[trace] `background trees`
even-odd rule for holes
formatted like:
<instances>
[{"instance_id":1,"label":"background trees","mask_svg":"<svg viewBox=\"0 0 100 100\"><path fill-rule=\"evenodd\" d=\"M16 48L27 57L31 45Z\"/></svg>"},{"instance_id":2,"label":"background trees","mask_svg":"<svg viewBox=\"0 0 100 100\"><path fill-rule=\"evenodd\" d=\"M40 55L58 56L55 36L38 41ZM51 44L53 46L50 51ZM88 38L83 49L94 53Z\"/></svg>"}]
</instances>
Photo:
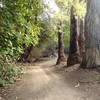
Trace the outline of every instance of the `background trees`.
<instances>
[{"instance_id":1,"label":"background trees","mask_svg":"<svg viewBox=\"0 0 100 100\"><path fill-rule=\"evenodd\" d=\"M86 11L85 6L85 1L83 0L78 1L80 0L78 0L73 1L71 3L71 5L70 12L71 10L70 15L71 13L70 17L71 15L70 20L70 41L69 56L67 62L67 66L70 66L76 64L81 63L83 54L84 52L84 19Z\"/></svg>"},{"instance_id":2,"label":"background trees","mask_svg":"<svg viewBox=\"0 0 100 100\"><path fill-rule=\"evenodd\" d=\"M57 64L59 64L66 61L66 58L64 50L64 34L62 28L63 30L63 28L62 24L63 26L62 21L60 21L58 25L58 55Z\"/></svg>"},{"instance_id":3,"label":"background trees","mask_svg":"<svg viewBox=\"0 0 100 100\"><path fill-rule=\"evenodd\" d=\"M82 60L82 67L89 68L100 66L99 59L100 61L100 44L99 27L100 29L99 20L99 13L100 15L99 6L100 2L96 0L89 0L87 6L88 4L87 16L86 13L86 1L84 0L50 0L52 1L44 0L1 0L0 3L0 60L1 64L0 66L1 70L6 69L5 64L16 62L18 61L27 62L32 62L39 58L54 55L57 51L58 50L58 55L57 64L59 64L62 62L66 62L66 55L69 53L67 61L67 66L70 66L81 62ZM52 7L48 6L52 5ZM84 23L85 18L86 20ZM85 17L86 14L86 18Z\"/></svg>"}]
</instances>

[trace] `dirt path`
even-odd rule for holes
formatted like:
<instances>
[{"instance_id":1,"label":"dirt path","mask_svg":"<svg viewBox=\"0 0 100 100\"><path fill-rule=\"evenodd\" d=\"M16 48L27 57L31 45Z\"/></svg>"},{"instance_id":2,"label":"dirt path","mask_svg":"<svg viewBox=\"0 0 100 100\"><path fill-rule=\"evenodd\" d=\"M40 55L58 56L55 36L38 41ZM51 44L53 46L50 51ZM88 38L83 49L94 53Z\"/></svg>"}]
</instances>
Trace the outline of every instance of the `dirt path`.
<instances>
[{"instance_id":1,"label":"dirt path","mask_svg":"<svg viewBox=\"0 0 100 100\"><path fill-rule=\"evenodd\" d=\"M29 67L29 68L24 76L23 80L19 82L18 81L15 85L11 85L7 91L4 97L5 97L5 100L100 100L100 83L97 81L96 83L92 82L90 78L94 76L99 74L96 72L89 72L87 71L83 72L82 70L78 71L70 72L66 72L59 70L53 66L55 64L56 60L53 59L53 60L48 61L39 63L34 66ZM87 79L86 75L87 76L88 74L88 79Z\"/></svg>"}]
</instances>

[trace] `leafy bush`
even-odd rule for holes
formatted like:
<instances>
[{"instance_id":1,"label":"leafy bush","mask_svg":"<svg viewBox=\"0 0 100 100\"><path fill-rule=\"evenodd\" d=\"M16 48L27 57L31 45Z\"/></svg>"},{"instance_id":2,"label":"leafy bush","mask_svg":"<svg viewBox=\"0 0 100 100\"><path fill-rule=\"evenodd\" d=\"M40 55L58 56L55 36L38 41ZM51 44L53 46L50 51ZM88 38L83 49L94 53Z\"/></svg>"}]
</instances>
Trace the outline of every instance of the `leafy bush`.
<instances>
[{"instance_id":1,"label":"leafy bush","mask_svg":"<svg viewBox=\"0 0 100 100\"><path fill-rule=\"evenodd\" d=\"M21 68L23 67L19 67L18 65L18 67L14 64L6 63L8 62L5 63L4 61L0 61L0 86L5 86L7 84L15 82L20 76L23 69Z\"/></svg>"},{"instance_id":2,"label":"leafy bush","mask_svg":"<svg viewBox=\"0 0 100 100\"><path fill-rule=\"evenodd\" d=\"M43 9L42 5L39 4L40 0L31 0L33 1L25 0L5 0L1 1L1 3L3 6L4 7L0 7L0 56L4 57L5 56L11 60L17 60L23 52L23 44L25 44L27 46L31 45L31 44L35 46L36 45L37 45L39 40L40 30L41 28L39 24L40 24L40 18L37 17L41 15L42 8Z\"/></svg>"},{"instance_id":3,"label":"leafy bush","mask_svg":"<svg viewBox=\"0 0 100 100\"><path fill-rule=\"evenodd\" d=\"M12 58L9 60L14 60L18 59L18 58L23 51L23 50L20 43L19 43L17 39L17 35L16 34L12 34L6 33L5 34L1 34L0 37L0 57L5 58L6 56L6 58L10 59L8 58ZM3 58L3 60L4 60L4 59ZM5 60L6 60L7 59L5 59Z\"/></svg>"}]
</instances>

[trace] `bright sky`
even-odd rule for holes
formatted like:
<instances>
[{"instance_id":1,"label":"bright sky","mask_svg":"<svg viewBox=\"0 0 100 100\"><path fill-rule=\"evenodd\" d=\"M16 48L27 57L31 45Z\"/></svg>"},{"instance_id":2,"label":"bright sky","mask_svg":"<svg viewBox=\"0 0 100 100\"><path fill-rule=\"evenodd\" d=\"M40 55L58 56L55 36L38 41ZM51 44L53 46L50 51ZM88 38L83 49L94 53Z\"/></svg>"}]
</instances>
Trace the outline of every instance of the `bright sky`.
<instances>
[{"instance_id":1,"label":"bright sky","mask_svg":"<svg viewBox=\"0 0 100 100\"><path fill-rule=\"evenodd\" d=\"M0 3L0 7L3 7L2 3L1 5Z\"/></svg>"},{"instance_id":2,"label":"bright sky","mask_svg":"<svg viewBox=\"0 0 100 100\"><path fill-rule=\"evenodd\" d=\"M59 11L59 9L56 3L55 4L55 0L43 0L43 3L48 5L48 9L47 7L44 11L45 13L44 14L47 18L48 15L52 17L54 14L55 13Z\"/></svg>"},{"instance_id":3,"label":"bright sky","mask_svg":"<svg viewBox=\"0 0 100 100\"><path fill-rule=\"evenodd\" d=\"M48 4L49 7L51 9L49 10L58 11L59 9L56 3L55 4L55 0L45 0L45 3Z\"/></svg>"}]
</instances>

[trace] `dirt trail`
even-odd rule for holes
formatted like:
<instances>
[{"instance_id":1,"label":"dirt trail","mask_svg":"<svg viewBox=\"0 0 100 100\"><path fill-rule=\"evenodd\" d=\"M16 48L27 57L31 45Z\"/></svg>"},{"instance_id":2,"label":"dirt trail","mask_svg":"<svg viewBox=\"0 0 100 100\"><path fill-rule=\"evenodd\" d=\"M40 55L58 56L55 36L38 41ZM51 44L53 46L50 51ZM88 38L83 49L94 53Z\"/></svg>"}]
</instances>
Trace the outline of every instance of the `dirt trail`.
<instances>
[{"instance_id":1,"label":"dirt trail","mask_svg":"<svg viewBox=\"0 0 100 100\"><path fill-rule=\"evenodd\" d=\"M39 63L35 64L35 66L30 66L25 75L22 81L18 82L10 87L7 91L5 98L5 100L100 100L100 83L95 82L97 83L90 82L89 84L90 79L89 78L93 77L94 75L98 75L98 73L94 72L89 72L87 71L83 72L82 70L78 71L70 72L65 72L57 69L54 65L56 61L56 59L52 59L52 60ZM87 74L88 75L88 79L86 78ZM84 81L85 82L80 82L80 81ZM88 82L86 81L88 80Z\"/></svg>"}]
</instances>

